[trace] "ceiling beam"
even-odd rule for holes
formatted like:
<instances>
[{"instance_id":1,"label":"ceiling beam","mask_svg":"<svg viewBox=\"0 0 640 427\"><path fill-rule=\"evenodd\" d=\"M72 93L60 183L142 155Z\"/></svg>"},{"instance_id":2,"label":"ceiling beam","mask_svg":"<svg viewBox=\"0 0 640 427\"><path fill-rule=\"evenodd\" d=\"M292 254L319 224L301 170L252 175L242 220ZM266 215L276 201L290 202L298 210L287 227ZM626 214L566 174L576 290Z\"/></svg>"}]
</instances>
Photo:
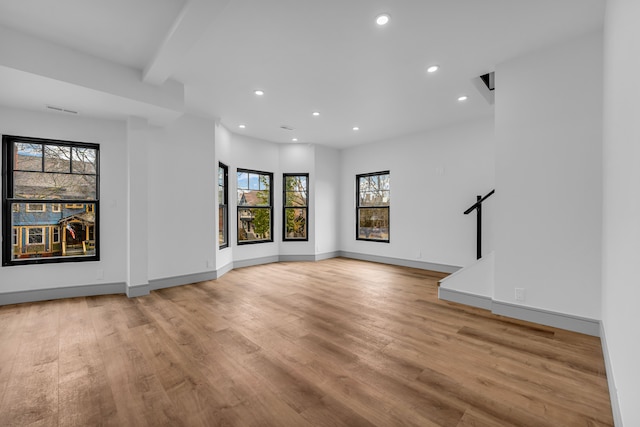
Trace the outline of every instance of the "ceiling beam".
<instances>
[{"instance_id":1,"label":"ceiling beam","mask_svg":"<svg viewBox=\"0 0 640 427\"><path fill-rule=\"evenodd\" d=\"M145 68L143 74L143 81L150 84L161 85L174 73L182 58L200 38L206 30L231 0L187 0L182 9L153 58Z\"/></svg>"}]
</instances>

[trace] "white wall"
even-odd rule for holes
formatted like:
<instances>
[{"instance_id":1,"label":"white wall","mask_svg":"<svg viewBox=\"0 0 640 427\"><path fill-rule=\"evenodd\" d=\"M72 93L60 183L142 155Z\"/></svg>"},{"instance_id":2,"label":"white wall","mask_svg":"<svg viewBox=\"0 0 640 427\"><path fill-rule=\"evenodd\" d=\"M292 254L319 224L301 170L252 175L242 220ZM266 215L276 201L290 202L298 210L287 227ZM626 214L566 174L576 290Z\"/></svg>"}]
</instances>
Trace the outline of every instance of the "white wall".
<instances>
[{"instance_id":1,"label":"white wall","mask_svg":"<svg viewBox=\"0 0 640 427\"><path fill-rule=\"evenodd\" d=\"M437 130L387 141L350 148L342 152L341 175L341 249L348 252L455 266L465 266L474 261L476 253L476 224L475 213L466 216L462 213L476 201L476 195L484 195L494 188L494 144L493 119L487 118ZM383 170L391 170L390 243L355 241L355 175ZM496 202L493 195L486 203L483 212L484 225L483 230L486 237L490 237L492 224L491 204ZM488 238L483 244L485 253L489 253L494 245Z\"/></svg>"},{"instance_id":2,"label":"white wall","mask_svg":"<svg viewBox=\"0 0 640 427\"><path fill-rule=\"evenodd\" d=\"M640 110L637 98L640 94L640 81L637 76L640 65L640 27L637 22L640 15L640 2L633 0L608 0L605 19L604 98L604 163L602 313L602 321L611 369L610 387L615 381L616 388L611 388L614 404L614 416L617 402L625 426L640 426L640 411L637 406L640 401L640 313L638 308L640 299L640 218L640 129L638 125Z\"/></svg>"},{"instance_id":3,"label":"white wall","mask_svg":"<svg viewBox=\"0 0 640 427\"><path fill-rule=\"evenodd\" d=\"M232 157L231 140L232 134L218 122L215 127L215 160L214 167L217 169L218 162L221 162L228 167L228 208L228 220L231 220L232 203L235 207L234 201L236 196L235 192L231 192L231 185L236 176L231 164ZM235 228L235 223L228 225L228 237L227 235L228 247L221 249L217 248L216 259L216 270L223 270L232 267L233 259L233 249L235 245L231 237L232 228ZM215 201L216 207L219 203L216 186L215 195ZM218 226L218 222L216 222L215 233L217 237L219 231Z\"/></svg>"},{"instance_id":4,"label":"white wall","mask_svg":"<svg viewBox=\"0 0 640 427\"><path fill-rule=\"evenodd\" d=\"M495 129L496 133L495 280L494 300L515 303L514 288L525 288L526 300L518 304L594 319L600 319L601 194L602 188L601 156L602 114L602 34L595 33L528 54L498 65L496 69Z\"/></svg>"},{"instance_id":5,"label":"white wall","mask_svg":"<svg viewBox=\"0 0 640 427\"><path fill-rule=\"evenodd\" d=\"M315 177L312 181L313 198L312 203L315 208L312 214L315 220L315 227L312 232L315 236L315 254L328 256L339 250L339 239L341 228L339 217L341 156L338 150L326 147L318 146L315 149Z\"/></svg>"},{"instance_id":6,"label":"white wall","mask_svg":"<svg viewBox=\"0 0 640 427\"><path fill-rule=\"evenodd\" d=\"M126 230L127 189L126 184L126 124L122 122L92 119L53 113L40 113L0 107L0 134L25 136L95 143L100 144L100 261L93 262L68 263L1 267L0 274L1 292L8 292L73 286L124 283L126 279L126 243L127 239ZM104 278L98 279L98 270L104 271Z\"/></svg>"},{"instance_id":7,"label":"white wall","mask_svg":"<svg viewBox=\"0 0 640 427\"><path fill-rule=\"evenodd\" d=\"M167 278L214 270L217 244L217 236L215 232L217 207L213 198L217 189L217 169L214 158L215 138L215 125L213 121L186 115L164 128L150 128L148 146L148 240L149 280Z\"/></svg>"},{"instance_id":8,"label":"white wall","mask_svg":"<svg viewBox=\"0 0 640 427\"><path fill-rule=\"evenodd\" d=\"M315 230L316 216L313 214L316 206L315 200L317 196L315 193L316 189L314 184L316 180L315 165L315 147L310 144L283 144L278 146L279 152L279 173L281 180L284 173L309 173L309 178L308 183L310 195L308 211L311 215L308 215L308 241L282 241L283 229L283 217L282 198L279 205L274 206L274 215L277 222L281 224L280 234L274 237L279 243L279 255L314 255L314 250L317 233L312 231ZM275 189L282 194L282 186Z\"/></svg>"},{"instance_id":9,"label":"white wall","mask_svg":"<svg viewBox=\"0 0 640 427\"><path fill-rule=\"evenodd\" d=\"M229 234L230 244L234 245L233 254L234 262L278 256L282 230L279 211L282 201L281 184L282 178L279 166L279 153L277 144L272 143L236 134L231 134L232 160L229 166L229 195L230 199L229 224ZM274 212L273 217L273 242L256 244L237 245L237 168L273 173L274 179L273 187L277 190L273 193Z\"/></svg>"}]
</instances>

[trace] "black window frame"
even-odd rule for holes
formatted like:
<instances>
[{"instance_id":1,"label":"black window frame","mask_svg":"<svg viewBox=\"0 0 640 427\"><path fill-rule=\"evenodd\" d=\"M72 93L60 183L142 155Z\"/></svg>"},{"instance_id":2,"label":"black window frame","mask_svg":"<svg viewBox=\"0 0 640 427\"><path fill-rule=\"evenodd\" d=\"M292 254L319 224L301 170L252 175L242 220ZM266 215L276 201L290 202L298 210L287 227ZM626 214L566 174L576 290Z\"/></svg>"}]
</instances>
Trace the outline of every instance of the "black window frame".
<instances>
[{"instance_id":1,"label":"black window frame","mask_svg":"<svg viewBox=\"0 0 640 427\"><path fill-rule=\"evenodd\" d=\"M9 135L2 135L2 266L8 266L96 261L100 260L99 214L100 198L100 145L93 143ZM26 208L26 203L40 203L45 204L44 214L50 210L46 207L56 204L78 204L94 206L93 230L94 236L94 247L89 254L63 255L31 253L25 258L14 256L14 237L13 214L22 211L22 209L13 210L12 206L22 205ZM83 199L64 197L57 198L49 197L34 199L22 197L16 197L14 185L16 173L23 173L27 170L16 169L14 159L17 155L15 149L16 143L32 144L42 146L42 170L28 170L35 173L66 175L86 175L95 179L95 198L89 198ZM47 170L46 161L46 146L54 146L70 148L69 171ZM76 161L74 149L82 149L95 150L95 171L77 173L73 166ZM43 240L51 241L54 234L48 230L52 225L33 224L43 228ZM17 234L18 241L22 238L21 230L31 225L24 225L19 227Z\"/></svg>"},{"instance_id":2,"label":"black window frame","mask_svg":"<svg viewBox=\"0 0 640 427\"><path fill-rule=\"evenodd\" d=\"M236 168L236 189L238 196L241 190L245 190L244 188L240 188L238 184L238 175L242 173L267 176L269 177L269 194L268 205L240 205L238 197L236 199L237 216L236 217L236 237L237 245L244 245L266 243L270 243L274 241L273 236L274 223L273 210L273 196L274 176L272 172L268 172L241 168ZM255 209L268 210L269 214L269 238L267 239L245 240L241 241L239 232L241 217L240 210Z\"/></svg>"},{"instance_id":3,"label":"black window frame","mask_svg":"<svg viewBox=\"0 0 640 427\"><path fill-rule=\"evenodd\" d=\"M229 247L229 240L228 231L229 227L228 214L228 166L221 162L218 162L218 204L219 208L218 210L219 218L218 222L219 226L218 239L219 250ZM220 177L222 171L222 191L221 193ZM224 241L220 243L220 236L223 236Z\"/></svg>"},{"instance_id":4,"label":"black window frame","mask_svg":"<svg viewBox=\"0 0 640 427\"><path fill-rule=\"evenodd\" d=\"M376 176L389 175L390 180L390 170L376 172L360 174L356 174L356 180L355 193L356 201L355 224L355 234L356 240L372 242L390 243L390 197L387 205L361 206L361 201L360 182L361 178L367 178ZM388 220L387 235L387 239L380 239L364 237L360 237L360 223L361 211L368 210L372 210L374 209L383 209L387 211L386 215ZM389 195L390 193L390 187L389 189Z\"/></svg>"},{"instance_id":5,"label":"black window frame","mask_svg":"<svg viewBox=\"0 0 640 427\"><path fill-rule=\"evenodd\" d=\"M282 240L288 242L305 242L309 240L309 230L308 226L309 220L309 211L308 207L309 199L309 173L283 173L283 182L282 180L283 194L282 201L283 205L282 226ZM303 206L287 206L287 192L286 183L288 177L305 177L306 181L305 191L306 195L305 199L307 204ZM303 209L305 212L304 216L305 218L304 230L305 238L295 238L287 237L287 210Z\"/></svg>"}]
</instances>

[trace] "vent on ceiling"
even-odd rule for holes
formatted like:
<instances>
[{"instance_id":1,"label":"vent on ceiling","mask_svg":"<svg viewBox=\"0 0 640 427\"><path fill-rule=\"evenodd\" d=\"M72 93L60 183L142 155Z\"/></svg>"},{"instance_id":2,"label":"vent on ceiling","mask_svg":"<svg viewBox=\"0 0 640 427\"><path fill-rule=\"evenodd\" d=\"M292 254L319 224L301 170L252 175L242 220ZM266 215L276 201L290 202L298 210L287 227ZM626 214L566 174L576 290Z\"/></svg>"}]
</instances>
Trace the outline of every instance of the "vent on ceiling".
<instances>
[{"instance_id":1,"label":"vent on ceiling","mask_svg":"<svg viewBox=\"0 0 640 427\"><path fill-rule=\"evenodd\" d=\"M484 83L489 90L492 91L495 89L495 72L491 72L480 76L480 78Z\"/></svg>"},{"instance_id":2,"label":"vent on ceiling","mask_svg":"<svg viewBox=\"0 0 640 427\"><path fill-rule=\"evenodd\" d=\"M49 109L61 112L72 114L78 114L78 112L73 110L71 110L60 107L50 105L46 105L46 108Z\"/></svg>"},{"instance_id":3,"label":"vent on ceiling","mask_svg":"<svg viewBox=\"0 0 640 427\"><path fill-rule=\"evenodd\" d=\"M472 79L473 84L481 95L484 97L488 104L493 105L495 101L495 72L489 72Z\"/></svg>"},{"instance_id":4,"label":"vent on ceiling","mask_svg":"<svg viewBox=\"0 0 640 427\"><path fill-rule=\"evenodd\" d=\"M284 130L291 131L292 131L295 129L291 127L286 125L281 125L280 128Z\"/></svg>"}]
</instances>

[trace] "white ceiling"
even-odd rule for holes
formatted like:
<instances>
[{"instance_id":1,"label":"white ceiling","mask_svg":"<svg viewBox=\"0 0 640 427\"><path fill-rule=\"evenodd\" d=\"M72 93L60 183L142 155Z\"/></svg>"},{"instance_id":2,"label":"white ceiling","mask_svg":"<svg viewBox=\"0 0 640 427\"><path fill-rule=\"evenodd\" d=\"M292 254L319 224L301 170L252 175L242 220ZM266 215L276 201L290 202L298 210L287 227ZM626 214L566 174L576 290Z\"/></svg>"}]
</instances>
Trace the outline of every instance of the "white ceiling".
<instances>
[{"instance_id":1,"label":"white ceiling","mask_svg":"<svg viewBox=\"0 0 640 427\"><path fill-rule=\"evenodd\" d=\"M147 84L162 83L167 77L185 84L186 110L203 116L217 118L231 131L275 142L291 142L291 138L338 147L376 141L493 114L493 108L477 90L473 80L505 60L534 49L601 28L605 0L167 0L0 0L0 25L141 71ZM39 99L39 93L47 93L46 87L36 91L24 87L24 97L17 99L15 83L10 97L7 86L17 76L5 70L0 76L0 103L37 108L54 103L51 89L47 99ZM70 90L60 104L81 105L83 114L107 115L104 100L88 101L99 103L101 108L73 101L74 92ZM389 13L392 21L385 27L376 26L374 20L379 12ZM426 74L426 67L436 63L442 68L434 74ZM60 83L44 80L37 84L60 89ZM252 91L259 88L267 93L257 98ZM470 97L463 104L456 100L463 93ZM282 130L281 125L293 127L293 131ZM237 127L240 123L248 125L243 131ZM499 74L495 82L499 92ZM319 110L320 117L310 115Z\"/></svg>"}]
</instances>

